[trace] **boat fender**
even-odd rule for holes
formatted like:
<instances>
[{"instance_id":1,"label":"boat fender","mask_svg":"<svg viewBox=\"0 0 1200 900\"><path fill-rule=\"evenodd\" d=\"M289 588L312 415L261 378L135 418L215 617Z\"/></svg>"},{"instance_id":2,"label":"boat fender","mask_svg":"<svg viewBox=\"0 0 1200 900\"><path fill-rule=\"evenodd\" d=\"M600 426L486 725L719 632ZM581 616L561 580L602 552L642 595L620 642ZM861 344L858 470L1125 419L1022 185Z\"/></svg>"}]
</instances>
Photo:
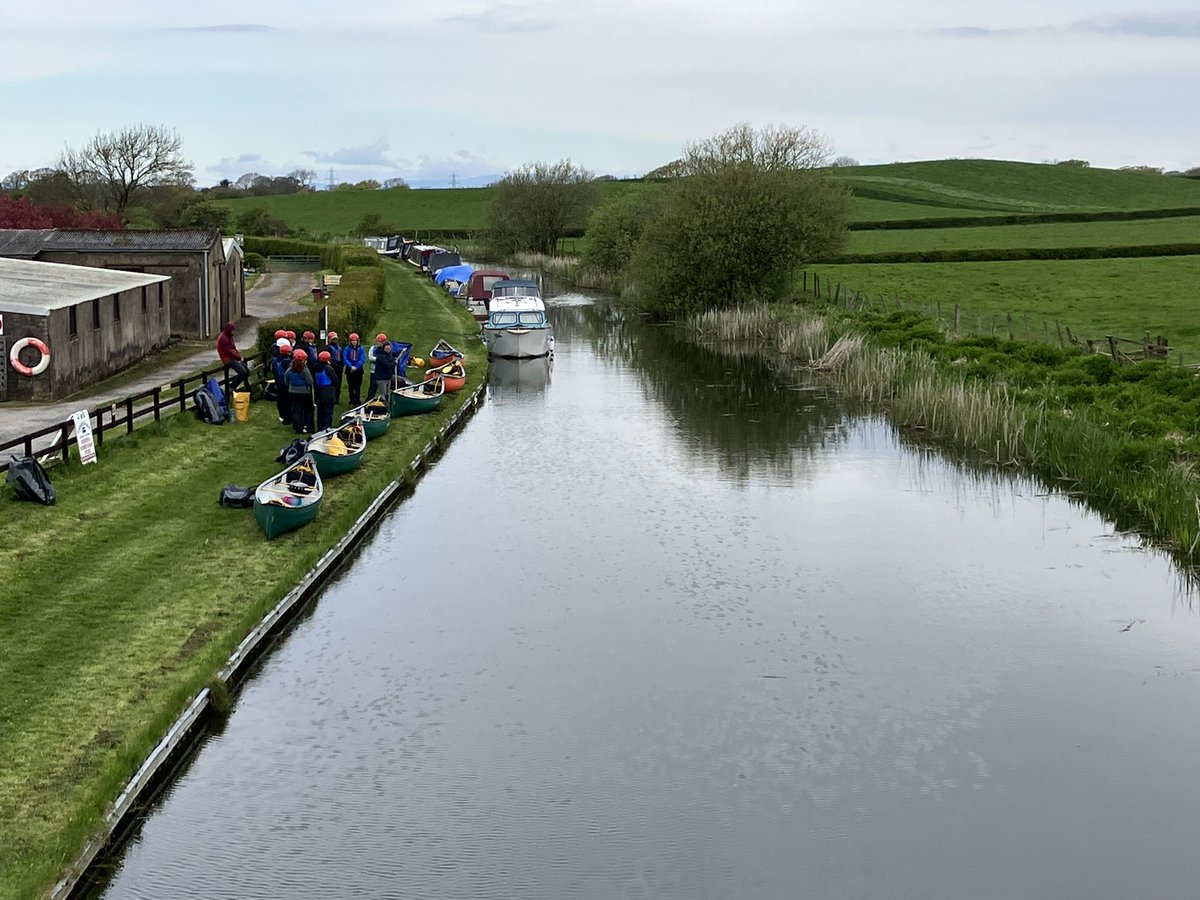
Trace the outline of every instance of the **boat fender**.
<instances>
[{"instance_id":1,"label":"boat fender","mask_svg":"<svg viewBox=\"0 0 1200 900\"><path fill-rule=\"evenodd\" d=\"M49 365L50 359L50 350L46 343L36 338L26 337L15 342L9 352L9 360L13 368L19 373L27 377L37 376L45 372ZM32 347L41 353L39 360L32 368L20 362L19 353L27 347Z\"/></svg>"}]
</instances>

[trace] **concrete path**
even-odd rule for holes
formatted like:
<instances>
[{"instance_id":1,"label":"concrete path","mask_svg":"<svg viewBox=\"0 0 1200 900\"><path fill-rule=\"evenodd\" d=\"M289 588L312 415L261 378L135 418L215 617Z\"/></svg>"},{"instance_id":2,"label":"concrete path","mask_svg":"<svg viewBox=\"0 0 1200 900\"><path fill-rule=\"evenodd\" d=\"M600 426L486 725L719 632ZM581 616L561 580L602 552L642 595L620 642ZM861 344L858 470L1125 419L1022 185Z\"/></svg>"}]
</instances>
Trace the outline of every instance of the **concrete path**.
<instances>
[{"instance_id":1,"label":"concrete path","mask_svg":"<svg viewBox=\"0 0 1200 900\"><path fill-rule=\"evenodd\" d=\"M160 386L205 368L214 368L218 362L214 340L207 346L197 343L195 354L147 373L136 381L125 383L111 390L85 391L65 400L44 404L0 404L0 443L66 420L75 412L117 402L131 395ZM315 276L308 273L265 273L246 295L247 317L239 321L235 340L243 352L253 347L256 341L258 320L277 316L301 309L300 300L310 298ZM56 439L51 437L34 446L52 446ZM4 451L5 463L9 454L21 454L23 449Z\"/></svg>"}]
</instances>

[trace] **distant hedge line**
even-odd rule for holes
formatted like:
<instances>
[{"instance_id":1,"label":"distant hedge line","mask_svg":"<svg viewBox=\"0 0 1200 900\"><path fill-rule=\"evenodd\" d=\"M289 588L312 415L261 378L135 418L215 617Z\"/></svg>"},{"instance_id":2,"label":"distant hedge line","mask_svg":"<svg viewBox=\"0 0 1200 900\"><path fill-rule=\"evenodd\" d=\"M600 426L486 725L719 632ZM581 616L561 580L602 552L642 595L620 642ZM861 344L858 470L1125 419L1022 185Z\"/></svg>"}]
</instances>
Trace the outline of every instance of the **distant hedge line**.
<instances>
[{"instance_id":1,"label":"distant hedge line","mask_svg":"<svg viewBox=\"0 0 1200 900\"><path fill-rule=\"evenodd\" d=\"M1179 217L1200 216L1200 206L1162 209L1118 210L1091 212L1071 212L1036 214L1029 213L961 217L885 220L851 223L848 228L853 231L927 229L1057 223L1142 220Z\"/></svg>"},{"instance_id":2,"label":"distant hedge line","mask_svg":"<svg viewBox=\"0 0 1200 900\"><path fill-rule=\"evenodd\" d=\"M322 243L283 238L249 236L244 239L244 251L248 254L257 254L263 257L278 256L315 256L320 258L322 267L344 274L350 267L378 267L382 264L379 254L371 248L364 245L337 243Z\"/></svg>"},{"instance_id":3,"label":"distant hedge line","mask_svg":"<svg viewBox=\"0 0 1200 900\"><path fill-rule=\"evenodd\" d=\"M814 260L824 264L859 264L968 262L1042 260L1084 260L1089 259L1200 255L1200 243L1161 244L1122 246L1048 248L980 249L956 249L892 252L864 254L846 254Z\"/></svg>"}]
</instances>

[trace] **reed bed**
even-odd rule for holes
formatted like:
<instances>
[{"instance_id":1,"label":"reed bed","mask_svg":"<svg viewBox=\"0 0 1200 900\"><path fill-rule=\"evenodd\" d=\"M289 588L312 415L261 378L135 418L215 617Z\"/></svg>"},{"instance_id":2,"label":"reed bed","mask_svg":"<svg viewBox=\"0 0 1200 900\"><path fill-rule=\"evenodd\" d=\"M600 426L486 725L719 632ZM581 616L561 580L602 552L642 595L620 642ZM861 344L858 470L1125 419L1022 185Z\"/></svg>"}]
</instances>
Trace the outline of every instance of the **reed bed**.
<instances>
[{"instance_id":1,"label":"reed bed","mask_svg":"<svg viewBox=\"0 0 1200 900\"><path fill-rule=\"evenodd\" d=\"M1183 452L1169 464L1144 465L1136 453L1139 438L1091 417L1087 409L1072 410L1053 403L1053 390L1046 388L1038 401L999 378L968 378L961 369L918 349L879 346L855 330L853 320L836 313L821 313L787 307L754 306L700 314L687 323L693 337L707 345L736 347L739 354L754 351L787 369L781 376L792 377L799 368L831 378L847 398L882 411L897 428L926 435L993 465L1022 466L1052 487L1085 499L1122 529L1137 531L1172 552L1183 566L1195 567L1200 547L1200 483L1194 462Z\"/></svg>"}]
</instances>

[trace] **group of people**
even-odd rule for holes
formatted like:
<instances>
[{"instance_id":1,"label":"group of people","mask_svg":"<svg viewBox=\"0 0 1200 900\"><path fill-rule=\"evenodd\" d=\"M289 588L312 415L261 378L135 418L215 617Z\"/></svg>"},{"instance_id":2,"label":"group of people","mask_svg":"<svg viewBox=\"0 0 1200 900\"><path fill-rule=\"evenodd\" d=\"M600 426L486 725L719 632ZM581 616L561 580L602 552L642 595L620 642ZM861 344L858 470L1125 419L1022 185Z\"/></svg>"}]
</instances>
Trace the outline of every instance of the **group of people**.
<instances>
[{"instance_id":1,"label":"group of people","mask_svg":"<svg viewBox=\"0 0 1200 900\"><path fill-rule=\"evenodd\" d=\"M384 333L376 337L377 346L369 356L357 333L350 333L347 346L341 346L337 332L328 331L324 349L317 351L315 333L305 330L297 340L295 332L280 330L275 333L272 364L275 377L277 406L280 424L290 423L295 434L308 434L333 427L333 408L340 400L343 380L347 387L349 404L356 407L363 402L361 394L365 374L373 369L367 400L377 393L387 396L396 374L396 363L392 345Z\"/></svg>"},{"instance_id":2,"label":"group of people","mask_svg":"<svg viewBox=\"0 0 1200 900\"><path fill-rule=\"evenodd\" d=\"M356 333L350 333L348 345L342 346L336 331L326 333L324 349L317 350L316 335L311 331L304 331L298 338L294 331L280 329L275 332L271 360L279 422L290 425L296 434L309 434L332 427L334 406L340 401L343 380L347 385L349 405L358 407L363 401L361 394L365 374L371 373L367 397L388 396L396 380L397 362L392 342L382 333L376 336L376 345L369 354ZM230 391L250 390L249 370L233 338L235 323L226 323L216 343L221 362L235 373L229 384Z\"/></svg>"}]
</instances>

